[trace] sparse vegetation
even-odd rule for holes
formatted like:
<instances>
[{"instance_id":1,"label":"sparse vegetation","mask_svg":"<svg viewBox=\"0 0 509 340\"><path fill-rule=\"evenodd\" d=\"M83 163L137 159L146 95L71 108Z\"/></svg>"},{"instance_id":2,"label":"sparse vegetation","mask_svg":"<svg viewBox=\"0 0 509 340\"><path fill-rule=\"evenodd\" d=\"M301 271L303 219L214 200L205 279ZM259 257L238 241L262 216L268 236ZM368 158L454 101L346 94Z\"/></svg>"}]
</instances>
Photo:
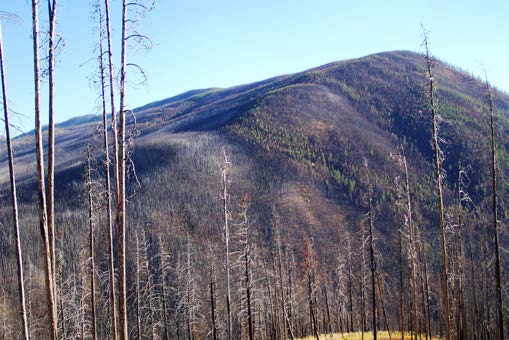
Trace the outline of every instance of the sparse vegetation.
<instances>
[{"instance_id":1,"label":"sparse vegetation","mask_svg":"<svg viewBox=\"0 0 509 340\"><path fill-rule=\"evenodd\" d=\"M119 85L116 89L109 0L99 0L95 8L99 26L98 63L102 117L85 117L43 130L40 119L38 1L33 1L36 131L31 135L1 142L0 167L9 162L11 175L0 177L0 200L10 196L19 216L7 205L0 205L0 262L3 272L0 281L0 338L56 338L275 339L504 339L508 288L504 270L509 264L504 252L508 244L506 203L509 150L509 97L488 87L488 103L484 103L485 84L426 56L402 51L383 53L232 88L191 91L132 111L127 109L129 39L145 44L147 40L131 26L153 6L151 1L120 2L116 8L122 16ZM50 156L49 179L44 174L45 139L57 157ZM54 44L55 1L49 2L50 44ZM15 188L12 154L16 156L18 184ZM490 125L486 124L482 111L489 111ZM438 112L445 118L438 130ZM37 177L34 168L34 153L37 157ZM6 124L9 112L4 98Z\"/></svg>"}]
</instances>

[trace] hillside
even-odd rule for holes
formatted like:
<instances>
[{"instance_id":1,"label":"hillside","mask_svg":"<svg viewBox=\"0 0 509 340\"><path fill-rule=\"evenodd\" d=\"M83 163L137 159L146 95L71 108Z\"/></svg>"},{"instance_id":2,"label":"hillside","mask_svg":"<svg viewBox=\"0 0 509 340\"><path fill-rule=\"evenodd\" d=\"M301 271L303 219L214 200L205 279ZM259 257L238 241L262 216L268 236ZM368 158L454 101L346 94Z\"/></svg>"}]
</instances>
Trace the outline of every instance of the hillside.
<instances>
[{"instance_id":1,"label":"hillside","mask_svg":"<svg viewBox=\"0 0 509 340\"><path fill-rule=\"evenodd\" d=\"M320 269L319 282L331 282L334 290L339 288L338 264L352 249L366 220L368 183L374 184L375 221L381 268L389 280L398 276L397 240L398 228L405 223L400 204L401 189L395 182L403 175L395 158L403 148L409 163L410 181L416 224L431 250L428 255L434 278L439 262L434 250L438 248L438 231L435 202L430 119L423 90L425 84L423 56L408 51L394 51L329 64L298 73L225 89L214 88L191 91L134 109L129 121L133 136L130 152L133 163L129 185L131 197L128 203L129 214L130 274L134 273L134 231L146 233L146 255L157 253L157 240L162 237L174 261L191 234L198 299L207 300L208 269L212 265L220 268L223 210L221 172L224 166L223 149L228 157L228 183L230 214L234 225L240 225L245 205L252 235L256 242L256 256L265 259L255 269L260 277L276 277L265 273L273 266L271 254L280 234L288 267L293 260L296 277L302 276L307 240L312 240ZM465 209L470 219L469 229L489 221L489 180L485 85L477 79L438 60L436 66L438 108L443 118L440 131L444 142L445 198L450 225L454 224L459 169L466 171L469 179L466 188L472 200ZM83 193L84 146L89 140L95 145L98 174L102 173L101 138L95 131L100 119L95 116L83 116L58 125L56 138L57 172L57 226L60 237L57 245L62 259L82 258L84 254L74 251L83 243L86 224ZM25 245L38 237L36 206L33 135L18 137L15 142ZM509 174L509 96L495 91L499 163L505 177ZM105 233L98 235L99 271L106 271ZM8 263L14 251L8 239L0 239L2 263ZM207 328L206 305L197 307L196 331ZM397 324L397 301L387 306L390 322ZM2 172L0 179L4 188L0 200L7 202L7 174ZM8 225L10 211L5 203L0 210L0 220ZM387 285L386 301L396 301L398 290ZM40 248L29 248L30 258L38 267ZM74 272L62 262L61 276L66 277ZM435 305L435 335L442 323ZM0 167L5 169L7 155L1 149ZM297 315L306 315L304 305L295 307ZM504 197L508 193L505 181L500 181ZM471 236L472 243L480 240L480 234ZM480 250L471 255L481 262ZM268 283L262 282L258 288L260 293ZM10 286L7 274L2 283ZM504 234L502 242L507 245L508 239ZM303 328L300 335L308 334Z\"/></svg>"}]
</instances>

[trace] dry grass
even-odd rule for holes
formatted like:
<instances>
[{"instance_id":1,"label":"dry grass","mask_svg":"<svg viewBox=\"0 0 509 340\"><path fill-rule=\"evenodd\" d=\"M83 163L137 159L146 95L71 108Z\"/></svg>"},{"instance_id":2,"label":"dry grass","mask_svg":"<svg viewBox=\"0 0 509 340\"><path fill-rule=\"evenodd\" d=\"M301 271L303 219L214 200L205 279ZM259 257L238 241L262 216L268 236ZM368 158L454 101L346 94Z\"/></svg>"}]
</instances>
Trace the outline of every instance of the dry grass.
<instances>
[{"instance_id":1,"label":"dry grass","mask_svg":"<svg viewBox=\"0 0 509 340\"><path fill-rule=\"evenodd\" d=\"M361 332L356 332L352 333L346 333L342 334L338 333L325 335L320 335L320 340L361 340L362 338ZM382 340L402 340L401 333L397 332L391 332L391 339L387 331L382 331L377 333L378 336L377 339ZM364 340L373 340L373 335L369 332L364 332ZM303 338L299 338L298 340L315 340L314 336L308 336ZM410 333L405 333L405 340L410 340ZM432 338L432 340L439 340L439 338Z\"/></svg>"}]
</instances>

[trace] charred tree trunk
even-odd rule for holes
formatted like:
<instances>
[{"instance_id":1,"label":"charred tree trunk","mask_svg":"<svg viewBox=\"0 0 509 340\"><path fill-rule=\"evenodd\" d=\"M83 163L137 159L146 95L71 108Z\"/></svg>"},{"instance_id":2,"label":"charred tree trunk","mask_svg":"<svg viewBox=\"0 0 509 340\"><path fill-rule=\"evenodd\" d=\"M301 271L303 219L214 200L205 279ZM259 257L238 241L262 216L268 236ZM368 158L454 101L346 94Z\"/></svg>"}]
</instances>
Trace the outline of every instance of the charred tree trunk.
<instances>
[{"instance_id":1,"label":"charred tree trunk","mask_svg":"<svg viewBox=\"0 0 509 340\"><path fill-rule=\"evenodd\" d=\"M376 279L377 271L374 251L374 212L372 198L372 194L373 188L370 177L367 162L365 159L365 165L368 176L368 194L369 216L369 232L368 239L369 237L370 257L371 283L372 303L372 323L373 339L377 340L377 309L376 286Z\"/></svg>"},{"instance_id":2,"label":"charred tree trunk","mask_svg":"<svg viewBox=\"0 0 509 340\"><path fill-rule=\"evenodd\" d=\"M90 265L89 269L90 279L90 292L91 298L90 298L92 318L92 336L93 340L97 339L96 314L95 287L95 264L94 241L94 217L93 194L91 159L92 158L90 145L88 145L86 152L87 161L86 178L86 185L88 204L88 211L89 233L89 257Z\"/></svg>"},{"instance_id":3,"label":"charred tree trunk","mask_svg":"<svg viewBox=\"0 0 509 340\"><path fill-rule=\"evenodd\" d=\"M54 195L55 154L54 150L55 146L55 140L54 107L54 76L55 54L55 37L56 15L57 0L48 0L49 29L48 34L48 84L49 96L48 101L49 105L48 148L48 197L47 202L48 232L50 240L50 249L52 265L52 270L54 286L54 305L56 310L57 289L56 284L55 232L54 203L55 200Z\"/></svg>"},{"instance_id":4,"label":"charred tree trunk","mask_svg":"<svg viewBox=\"0 0 509 340\"><path fill-rule=\"evenodd\" d=\"M140 302L141 298L140 289L140 280L141 282L140 276L141 266L140 251L140 247L138 234L136 231L135 235L136 241L136 275L135 282L136 298L137 324L136 322L138 339L142 339L141 322L141 307Z\"/></svg>"},{"instance_id":5,"label":"charred tree trunk","mask_svg":"<svg viewBox=\"0 0 509 340\"><path fill-rule=\"evenodd\" d=\"M216 304L215 293L215 280L213 272L214 272L213 266L209 273L209 278L210 300L211 317L212 331L212 338L215 340L219 339L218 338L218 334L216 316L216 307L215 302Z\"/></svg>"},{"instance_id":6,"label":"charred tree trunk","mask_svg":"<svg viewBox=\"0 0 509 340\"><path fill-rule=\"evenodd\" d=\"M40 78L39 55L39 41L38 37L39 33L38 24L38 0L32 0L32 22L34 75L35 121L35 139L37 159L38 185L39 216L40 218L39 223L44 245L45 277L48 312L50 327L50 340L56 340L58 331L57 318L55 304L55 294L52 267L51 245L49 236L47 218L47 207L44 170L43 149L41 120L40 107Z\"/></svg>"},{"instance_id":7,"label":"charred tree trunk","mask_svg":"<svg viewBox=\"0 0 509 340\"><path fill-rule=\"evenodd\" d=\"M112 208L111 185L110 162L109 149L108 126L106 96L105 68L103 56L104 53L103 48L103 13L99 3L100 13L100 18L99 29L100 39L99 47L100 49L99 62L101 82L101 91L103 122L103 137L105 178L106 197L107 211L106 215L107 219L108 232L109 262L109 296L111 327L111 335L113 340L116 340L117 335L116 316L115 274L114 259L113 228L113 217Z\"/></svg>"},{"instance_id":8,"label":"charred tree trunk","mask_svg":"<svg viewBox=\"0 0 509 340\"><path fill-rule=\"evenodd\" d=\"M24 282L23 262L20 235L19 221L17 199L16 183L14 165L14 156L11 141L9 118L9 112L7 90L5 76L3 50L2 32L1 21L0 22L0 71L3 100L4 118L7 149L9 166L9 175L11 192L12 210L12 215L14 226L16 245L17 255L19 302L20 303L19 310L23 325L23 336L25 339L29 339L28 321L27 317L26 306Z\"/></svg>"},{"instance_id":9,"label":"charred tree trunk","mask_svg":"<svg viewBox=\"0 0 509 340\"><path fill-rule=\"evenodd\" d=\"M415 241L412 206L411 200L409 180L407 163L405 155L402 156L404 174L405 172L405 185L406 207L406 220L408 228L409 237L408 254L410 261L410 273L412 305L412 312L411 317L412 322L411 337L416 340L417 338L417 305L416 270L416 254Z\"/></svg>"},{"instance_id":10,"label":"charred tree trunk","mask_svg":"<svg viewBox=\"0 0 509 340\"><path fill-rule=\"evenodd\" d=\"M399 326L401 334L401 338L405 340L405 306L404 308L405 300L405 291L404 287L405 283L404 278L403 253L403 245L402 236L403 230L399 229L399 255L400 277L400 322Z\"/></svg>"},{"instance_id":11,"label":"charred tree trunk","mask_svg":"<svg viewBox=\"0 0 509 340\"><path fill-rule=\"evenodd\" d=\"M227 189L227 171L230 164L227 157L225 150L223 148L224 164L224 168L222 173L223 189L223 200L224 234L225 258L225 271L226 296L227 318L227 336L229 340L231 340L233 336L232 323L231 303L230 282L230 265L229 261L230 253L229 240L230 236L229 223L229 216L228 207L229 195Z\"/></svg>"},{"instance_id":12,"label":"charred tree trunk","mask_svg":"<svg viewBox=\"0 0 509 340\"><path fill-rule=\"evenodd\" d=\"M441 246L443 281L443 296L445 311L445 322L446 340L451 340L450 323L449 297L448 282L448 271L447 246L445 232L443 195L442 190L442 158L439 143L438 129L439 121L439 116L436 110L436 106L434 94L435 92L435 87L432 60L429 52L427 34L423 28L424 37L425 55L426 69L428 81L428 88L429 104L431 112L432 128L432 141L434 152L435 172L439 214L439 221Z\"/></svg>"},{"instance_id":13,"label":"charred tree trunk","mask_svg":"<svg viewBox=\"0 0 509 340\"><path fill-rule=\"evenodd\" d=\"M119 172L120 165L118 147L118 130L115 106L115 90L114 83L113 64L112 57L113 59L112 40L111 25L109 5L109 0L104 0L105 14L105 23L106 27L108 54L107 52L108 60L108 69L109 89L111 117L111 125L113 140L114 170L114 183L115 201L118 202L119 186ZM116 336L116 331L113 336L115 340ZM114 329L116 329L115 325Z\"/></svg>"},{"instance_id":14,"label":"charred tree trunk","mask_svg":"<svg viewBox=\"0 0 509 340\"><path fill-rule=\"evenodd\" d=\"M505 338L505 330L504 309L502 289L502 282L503 282L501 269L499 231L498 216L498 204L497 181L496 156L496 146L494 124L494 110L491 90L489 84L487 84L488 100L490 120L491 164L492 184L492 204L493 226L495 249L495 268L496 290L498 325L499 340Z\"/></svg>"},{"instance_id":15,"label":"charred tree trunk","mask_svg":"<svg viewBox=\"0 0 509 340\"><path fill-rule=\"evenodd\" d=\"M125 340L129 338L128 329L127 291L126 280L126 135L126 112L125 107L126 73L126 42L127 38L126 34L128 18L127 17L127 0L122 0L122 18L121 59L120 82L120 105L119 110L120 118L118 159L119 163L119 181L117 207L118 236L119 240L118 244L119 260L119 284L120 290L119 294L120 316L120 339Z\"/></svg>"}]
</instances>

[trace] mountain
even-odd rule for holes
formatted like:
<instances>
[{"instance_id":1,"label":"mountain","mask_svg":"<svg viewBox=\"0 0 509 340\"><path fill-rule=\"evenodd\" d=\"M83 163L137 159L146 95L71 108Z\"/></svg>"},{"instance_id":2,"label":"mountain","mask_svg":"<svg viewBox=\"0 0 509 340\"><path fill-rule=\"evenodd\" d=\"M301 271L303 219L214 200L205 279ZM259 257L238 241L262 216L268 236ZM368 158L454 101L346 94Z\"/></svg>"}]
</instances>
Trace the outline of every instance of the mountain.
<instances>
[{"instance_id":1,"label":"mountain","mask_svg":"<svg viewBox=\"0 0 509 340\"><path fill-rule=\"evenodd\" d=\"M154 239L160 235L177 238L180 243L185 242L185 230L190 232L197 248L203 249L212 241L214 251L220 252L223 212L221 173L227 165L229 200L232 220L238 222L247 203L247 215L259 248L269 253L276 233L280 233L286 248L293 250L296 263L303 261L304 239L313 239L320 265L333 272L340 248L357 235L366 218L368 185L373 182L377 239L383 261L382 268L389 276L395 275L397 247L395 236L404 220L400 205L402 172L396 157L402 149L408 159L415 220L432 247L438 247L438 232L434 191L434 173L430 115L424 91L426 83L423 55L406 51L393 51L329 64L298 73L225 89L215 88L191 91L135 109L129 117L131 173L129 185L131 196L128 205L130 231L142 229ZM450 224L454 221L459 169L466 171L465 189L471 198L468 209L474 224L489 219L489 144L486 118L486 86L478 79L441 61L435 61L438 107L442 117L440 135L443 139L445 200ZM58 125L56 137L57 173L57 224L62 231L61 250L70 258L77 256L72 250L82 242L80 229L85 223L82 177L84 166L84 146L88 141L96 146L96 168L101 172L101 137L95 132L101 118L94 116L83 116ZM20 183L22 214L31 227L25 232L28 239L37 238L33 135L16 138L15 145ZM499 162L502 175L507 176L509 167L509 96L495 89L493 93L496 110ZM210 255L204 252L197 255L197 270L205 277ZM0 218L7 220L9 211L5 205L0 211ZM439 258L430 254L432 265L439 264ZM6 155L2 150L0 165L4 168ZM31 256L35 259L39 250L31 250ZM2 175L0 181L7 185L7 177ZM502 184L503 196L507 194L507 186ZM131 232L129 242L134 246L134 237ZM104 236L99 243L106 248ZM5 190L0 198L7 199ZM480 208L477 216L472 212Z\"/></svg>"},{"instance_id":2,"label":"mountain","mask_svg":"<svg viewBox=\"0 0 509 340\"><path fill-rule=\"evenodd\" d=\"M393 180L387 171L394 173L394 162L391 158L401 143L408 155L415 181L431 180L432 170L430 162L432 158L430 121L423 92L425 83L423 56L405 50L372 55L362 58L332 63L300 73L272 78L264 81L225 89L214 88L190 91L177 96L149 104L134 110L130 122L136 117L137 136L133 155L139 162L137 168L145 170L144 157L150 153L157 154L166 140L185 139L192 143L195 137L212 135L227 144L240 148L240 152L264 163L270 160L282 167L282 172L289 171L320 184L321 195L342 206L359 208L365 186L363 158L368 159L380 191L390 193ZM436 62L439 105L439 111L442 115L441 134L444 140L445 167L451 187L455 186L459 163L470 174L470 195L479 202L483 194L487 133L482 113L486 110L485 85L477 79L442 62ZM92 137L101 118L94 116L85 116L57 125L57 152L60 169L72 173L71 177L64 176L67 182L80 172L84 143ZM495 92L495 106L500 113L499 120L501 160L506 162L509 100L503 93ZM24 166L19 177L27 181L33 174L28 165L34 158L31 136L25 136L17 139L16 155ZM142 154L136 151L142 148L150 148ZM61 182L60 186L71 185Z\"/></svg>"}]
</instances>

